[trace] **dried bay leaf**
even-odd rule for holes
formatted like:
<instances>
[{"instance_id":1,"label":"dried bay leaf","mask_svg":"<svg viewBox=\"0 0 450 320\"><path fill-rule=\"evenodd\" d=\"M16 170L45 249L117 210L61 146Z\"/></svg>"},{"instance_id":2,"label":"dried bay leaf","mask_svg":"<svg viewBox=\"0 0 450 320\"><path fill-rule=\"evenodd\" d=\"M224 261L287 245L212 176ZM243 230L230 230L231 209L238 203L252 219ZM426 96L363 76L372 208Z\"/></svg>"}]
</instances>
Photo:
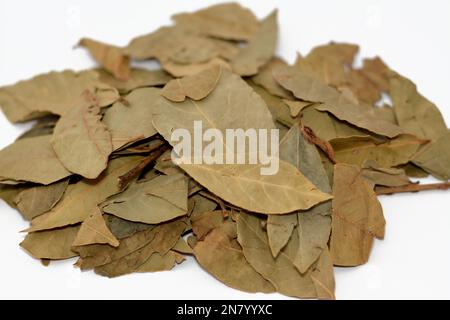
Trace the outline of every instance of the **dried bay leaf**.
<instances>
[{"instance_id":1,"label":"dried bay leaf","mask_svg":"<svg viewBox=\"0 0 450 320\"><path fill-rule=\"evenodd\" d=\"M83 221L96 209L97 205L104 201L106 198L119 192L118 183L118 177L135 167L142 159L142 157L134 156L115 159L110 162L107 169L96 181L82 180L74 185L71 185L60 202L50 211L32 220L31 227L26 231L31 232L50 229L79 223Z\"/></svg>"},{"instance_id":2,"label":"dried bay leaf","mask_svg":"<svg viewBox=\"0 0 450 320\"><path fill-rule=\"evenodd\" d=\"M213 211L217 206L217 203L205 197L200 194L196 194L192 196L191 196L188 201L189 211L191 216L195 216L197 214Z\"/></svg>"},{"instance_id":3,"label":"dried bay leaf","mask_svg":"<svg viewBox=\"0 0 450 320\"><path fill-rule=\"evenodd\" d=\"M292 117L296 117L300 114L303 109L311 105L311 103L303 101L298 101L283 99L283 102L289 107L290 113Z\"/></svg>"},{"instance_id":4,"label":"dried bay leaf","mask_svg":"<svg viewBox=\"0 0 450 320\"><path fill-rule=\"evenodd\" d=\"M277 257L281 250L285 247L292 235L293 230L297 226L298 222L297 213L290 213L292 214L278 215L269 215L267 222L267 230L269 245L273 256Z\"/></svg>"},{"instance_id":5,"label":"dried bay leaf","mask_svg":"<svg viewBox=\"0 0 450 320\"><path fill-rule=\"evenodd\" d=\"M141 231L148 229L152 227L152 225L141 223L129 221L112 215L104 214L104 218L108 228L115 237L120 240L131 236Z\"/></svg>"},{"instance_id":6,"label":"dried bay leaf","mask_svg":"<svg viewBox=\"0 0 450 320\"><path fill-rule=\"evenodd\" d=\"M331 203L329 201L318 205L306 211L301 211L297 212L296 236L298 239L297 251L293 257L294 264L301 273L305 273L310 267L319 257L324 249L327 248L331 226ZM301 131L300 125L296 124L290 130L283 139L280 144L280 158L294 165L316 186L322 191L327 193L331 193L330 183L326 172L324 168L317 148L307 140ZM271 235L268 228L269 245L275 235ZM272 221L268 220L269 224Z\"/></svg>"},{"instance_id":7,"label":"dried bay leaf","mask_svg":"<svg viewBox=\"0 0 450 320\"><path fill-rule=\"evenodd\" d=\"M63 115L56 125L51 142L54 150L60 160L66 168L73 173L78 174L88 179L95 179L105 170L108 164L108 159L113 150L112 148L111 135L105 125L101 122L100 109L98 105L92 105L87 104L72 109Z\"/></svg>"},{"instance_id":8,"label":"dried bay leaf","mask_svg":"<svg viewBox=\"0 0 450 320\"><path fill-rule=\"evenodd\" d=\"M30 220L50 210L59 202L68 186L70 180L66 179L59 182L54 183L47 186L37 186L26 189L21 192L14 198L14 202L22 215L26 220Z\"/></svg>"},{"instance_id":9,"label":"dried bay leaf","mask_svg":"<svg viewBox=\"0 0 450 320\"><path fill-rule=\"evenodd\" d=\"M27 131L19 136L16 140L41 136L48 135L52 135L54 130L54 128L59 118L56 116L49 115L51 116L47 116L37 119L36 123Z\"/></svg>"},{"instance_id":10,"label":"dried bay leaf","mask_svg":"<svg viewBox=\"0 0 450 320\"><path fill-rule=\"evenodd\" d=\"M316 107L317 110L329 112L342 121L346 121L360 128L365 129L374 133L392 138L402 133L401 128L386 121L377 118L339 92L335 89L299 70L292 67L284 67L274 70L274 76L278 83L288 90L292 91L295 96L302 100L313 102L321 102L322 104Z\"/></svg>"},{"instance_id":11,"label":"dried bay leaf","mask_svg":"<svg viewBox=\"0 0 450 320\"><path fill-rule=\"evenodd\" d=\"M330 244L330 249L334 264L341 266L354 266L363 264L367 262L369 257L374 237L382 239L384 236L385 222L381 206L371 185L364 180L360 168L352 165L342 164L336 164L334 173L333 192L332 230Z\"/></svg>"},{"instance_id":12,"label":"dried bay leaf","mask_svg":"<svg viewBox=\"0 0 450 320\"><path fill-rule=\"evenodd\" d=\"M189 175L216 195L233 204L252 211L273 214L279 214L291 212L297 209L307 209L320 202L328 200L329 196L319 191L295 168L281 160L277 174L264 176L260 175L261 164L232 165L206 164L191 165L186 163L179 166L189 174ZM155 102L158 108L158 114L154 116L154 126L163 137L171 144L176 144L171 139L172 128L185 128L193 135L193 130L194 121L201 120L204 125L225 132L226 128L240 128L245 130L249 128L260 128L271 129L275 127L270 113L261 98L236 75L224 70L218 85L214 91L206 98L195 103L190 101L174 104L164 99ZM255 114L255 118L247 119L242 112ZM227 108L227 118L223 118L220 112ZM246 111L243 110L243 103L246 107Z\"/></svg>"},{"instance_id":13,"label":"dried bay leaf","mask_svg":"<svg viewBox=\"0 0 450 320\"><path fill-rule=\"evenodd\" d=\"M380 167L376 161L370 160L364 163L362 173L365 179L373 183L373 185L386 186L393 187L407 185L411 183L411 182L403 169L389 168L384 168Z\"/></svg>"},{"instance_id":14,"label":"dried bay leaf","mask_svg":"<svg viewBox=\"0 0 450 320\"><path fill-rule=\"evenodd\" d=\"M174 15L172 18L178 25L186 25L190 28L194 28L196 31L201 32L214 37L230 40L250 40L259 29L260 25L253 13L249 10L236 3L225 3L211 6L193 13L185 13Z\"/></svg>"},{"instance_id":15,"label":"dried bay leaf","mask_svg":"<svg viewBox=\"0 0 450 320\"><path fill-rule=\"evenodd\" d=\"M153 234L153 238L146 244L142 247L108 263L95 267L95 272L101 275L109 277L115 277L135 272L155 253L159 253L163 255L167 254L171 248L175 245L185 228L185 224L179 221L175 221L170 223L157 226L152 230ZM120 251L120 245L116 250Z\"/></svg>"},{"instance_id":16,"label":"dried bay leaf","mask_svg":"<svg viewBox=\"0 0 450 320\"><path fill-rule=\"evenodd\" d=\"M87 91L93 93L100 107L109 105L116 101L119 97L117 90L100 82L98 73L94 71L84 71L77 73L70 71L64 71L62 72L51 72L47 74L40 75L29 80L19 82L15 85L0 88L0 105L8 118L12 122L21 122L36 118L49 113L60 115L64 114L73 108L85 105L85 100L83 93Z\"/></svg>"},{"instance_id":17,"label":"dried bay leaf","mask_svg":"<svg viewBox=\"0 0 450 320\"><path fill-rule=\"evenodd\" d=\"M26 184L21 184L23 185L0 185L0 199L1 199L7 203L11 208L17 209L16 203L15 200L18 194L27 189Z\"/></svg>"},{"instance_id":18,"label":"dried bay leaf","mask_svg":"<svg viewBox=\"0 0 450 320\"><path fill-rule=\"evenodd\" d=\"M74 240L79 230L80 226L70 226L68 227L60 228L53 230L29 233L20 245L23 248L35 258L40 259L49 259L54 260L67 259L78 255L71 249Z\"/></svg>"},{"instance_id":19,"label":"dried bay leaf","mask_svg":"<svg viewBox=\"0 0 450 320\"><path fill-rule=\"evenodd\" d=\"M182 174L166 176L160 176L150 180L133 184L124 192L110 198L106 202L102 204L102 208L105 213L112 214L126 220L151 224L156 224L174 219L187 214L187 199L188 187L186 177Z\"/></svg>"},{"instance_id":20,"label":"dried bay leaf","mask_svg":"<svg viewBox=\"0 0 450 320\"><path fill-rule=\"evenodd\" d=\"M336 138L344 138L357 136L366 137L369 135L368 132L351 125L345 122L340 121L330 114L316 110L316 103L303 109L302 110L302 123L306 126L312 129L315 134L320 138L325 141L329 141Z\"/></svg>"},{"instance_id":21,"label":"dried bay leaf","mask_svg":"<svg viewBox=\"0 0 450 320\"><path fill-rule=\"evenodd\" d=\"M441 180L450 180L450 131L447 131L447 133L443 135L435 141L430 143L426 145L416 154L412 160L414 164L418 166L434 176L435 177Z\"/></svg>"},{"instance_id":22,"label":"dried bay leaf","mask_svg":"<svg viewBox=\"0 0 450 320\"><path fill-rule=\"evenodd\" d=\"M274 291L274 287L256 271L247 261L243 254L242 249L235 239L228 237L230 236L219 227L212 230L202 241L198 241L194 248L194 255L201 266L219 280L225 284L233 288L248 292L262 292L269 293Z\"/></svg>"},{"instance_id":23,"label":"dried bay leaf","mask_svg":"<svg viewBox=\"0 0 450 320\"><path fill-rule=\"evenodd\" d=\"M157 133L152 124L153 115L154 111L152 101L160 95L160 90L155 88L142 88L135 90L125 97L127 105L120 101L116 102L113 106L106 111L103 120L111 134L113 149L114 151L126 145L152 136Z\"/></svg>"},{"instance_id":24,"label":"dried bay leaf","mask_svg":"<svg viewBox=\"0 0 450 320\"><path fill-rule=\"evenodd\" d=\"M168 150L160 156L156 161L154 168L155 169L160 172L164 173L165 175L169 175L183 173L183 171L173 162L171 158L171 154L172 150Z\"/></svg>"},{"instance_id":25,"label":"dried bay leaf","mask_svg":"<svg viewBox=\"0 0 450 320\"><path fill-rule=\"evenodd\" d=\"M285 89L276 82L273 76L273 70L282 66L287 66L286 62L280 58L274 57L266 64L260 68L258 73L250 79L256 84L262 87L266 90L271 94L282 98L289 99L293 99L293 96L291 92Z\"/></svg>"},{"instance_id":26,"label":"dried bay leaf","mask_svg":"<svg viewBox=\"0 0 450 320\"><path fill-rule=\"evenodd\" d=\"M247 84L263 99L272 115L274 121L276 121L288 127L292 126L295 122L295 119L293 118L287 105L282 99L276 96L271 94L263 88L257 85L251 81L247 81Z\"/></svg>"},{"instance_id":27,"label":"dried bay leaf","mask_svg":"<svg viewBox=\"0 0 450 320\"><path fill-rule=\"evenodd\" d=\"M139 272L153 272L168 271L174 268L178 264L182 263L184 261L184 257L180 254L174 251L170 251L163 255L159 253L155 252L141 265L139 267L136 271Z\"/></svg>"},{"instance_id":28,"label":"dried bay leaf","mask_svg":"<svg viewBox=\"0 0 450 320\"><path fill-rule=\"evenodd\" d=\"M136 89L140 88L149 87L160 86L164 85L172 79L172 77L162 70L148 70L144 69L132 68L130 71L130 75L128 80L119 80L115 78L103 69L95 70L99 73L101 81L117 89L121 94L126 94Z\"/></svg>"},{"instance_id":29,"label":"dried bay leaf","mask_svg":"<svg viewBox=\"0 0 450 320\"><path fill-rule=\"evenodd\" d=\"M111 232L108 228L100 210L96 209L95 211L84 220L72 245L73 246L81 246L93 244L108 244L114 247L119 247L119 242Z\"/></svg>"},{"instance_id":30,"label":"dried bay leaf","mask_svg":"<svg viewBox=\"0 0 450 320\"><path fill-rule=\"evenodd\" d=\"M32 182L47 185L65 178L72 174L65 168L57 157L51 145L51 135L40 136L19 140L0 151L0 183L5 183L15 181L15 183L26 182ZM30 166L30 160L32 160L32 166Z\"/></svg>"},{"instance_id":31,"label":"dried bay leaf","mask_svg":"<svg viewBox=\"0 0 450 320\"><path fill-rule=\"evenodd\" d=\"M191 76L206 70L212 67L216 66L220 66L223 68L230 70L231 66L223 60L219 58L215 58L203 63L183 64L176 63L172 62L163 62L162 65L163 69L172 75L172 76L177 77Z\"/></svg>"},{"instance_id":32,"label":"dried bay leaf","mask_svg":"<svg viewBox=\"0 0 450 320\"><path fill-rule=\"evenodd\" d=\"M216 228L220 227L224 222L225 218L222 211L205 211L203 212L193 213L191 217L191 221L192 229L198 240L203 240L207 234Z\"/></svg>"},{"instance_id":33,"label":"dried bay leaf","mask_svg":"<svg viewBox=\"0 0 450 320\"><path fill-rule=\"evenodd\" d=\"M409 133L413 134L422 139L436 140L447 133L447 128L441 113L437 107L418 92L415 84L408 79L396 74L391 80L390 84L392 101L394 105L393 109L397 120L400 126Z\"/></svg>"},{"instance_id":34,"label":"dried bay leaf","mask_svg":"<svg viewBox=\"0 0 450 320\"><path fill-rule=\"evenodd\" d=\"M309 54L303 58L299 54L295 63L295 67L322 81L327 84L336 87L340 86L346 82L347 78L346 68L352 65L354 58L360 48L356 45L344 43L337 43L331 42L331 43L313 48Z\"/></svg>"},{"instance_id":35,"label":"dried bay leaf","mask_svg":"<svg viewBox=\"0 0 450 320\"><path fill-rule=\"evenodd\" d=\"M376 162L382 167L388 168L403 164L405 164L411 160L419 149L424 143L424 141L410 135L402 135L394 139L383 142L374 141L371 137L357 137L339 138L331 140L330 142L335 152L335 156L338 162L342 162L361 166L368 160L372 160Z\"/></svg>"},{"instance_id":36,"label":"dried bay leaf","mask_svg":"<svg viewBox=\"0 0 450 320\"><path fill-rule=\"evenodd\" d=\"M245 213L241 213L237 221L238 239L239 244L242 246L244 255L246 259L258 273L270 281L275 288L277 292L290 296L302 298L317 298L317 294L314 283L308 273L303 275L297 270L289 253L297 246L294 242L289 242L287 247L279 254L277 258L273 258L268 242L267 235L262 227L260 218L254 215Z\"/></svg>"},{"instance_id":37,"label":"dried bay leaf","mask_svg":"<svg viewBox=\"0 0 450 320\"><path fill-rule=\"evenodd\" d=\"M327 247L322 252L322 253L315 267L315 269L310 275L313 282L314 283L318 298L323 299L328 299L335 300L335 293L334 295L335 288L335 281L334 276L333 265L330 253Z\"/></svg>"},{"instance_id":38,"label":"dried bay leaf","mask_svg":"<svg viewBox=\"0 0 450 320\"><path fill-rule=\"evenodd\" d=\"M193 254L193 250L192 249L185 240L181 237L180 237L176 244L175 244L171 250L182 254Z\"/></svg>"},{"instance_id":39,"label":"dried bay leaf","mask_svg":"<svg viewBox=\"0 0 450 320\"><path fill-rule=\"evenodd\" d=\"M111 73L116 78L120 80L128 80L130 77L130 61L129 57L124 54L122 49L118 47L110 45L88 38L84 38L80 40L78 45L87 49L95 60L103 67Z\"/></svg>"},{"instance_id":40,"label":"dried bay leaf","mask_svg":"<svg viewBox=\"0 0 450 320\"><path fill-rule=\"evenodd\" d=\"M78 247L74 247L73 250L80 254L80 258L76 264L81 270L85 270L90 269L104 265L109 264L110 262L118 260L144 247L155 238L155 226L152 227L137 233L121 240L119 246L116 248L106 244L96 244Z\"/></svg>"},{"instance_id":41,"label":"dried bay leaf","mask_svg":"<svg viewBox=\"0 0 450 320\"><path fill-rule=\"evenodd\" d=\"M182 102L188 97L194 100L200 100L206 97L216 86L220 78L222 72L222 68L216 65L197 74L192 76L188 76L180 79L175 79L168 82L162 90L161 93L165 98L175 102Z\"/></svg>"},{"instance_id":42,"label":"dried bay leaf","mask_svg":"<svg viewBox=\"0 0 450 320\"><path fill-rule=\"evenodd\" d=\"M258 73L259 68L271 60L276 50L278 32L277 19L277 11L275 10L266 18L261 23L261 27L249 41L246 47L242 48L231 61L232 70L236 73L242 76L252 76Z\"/></svg>"}]
</instances>

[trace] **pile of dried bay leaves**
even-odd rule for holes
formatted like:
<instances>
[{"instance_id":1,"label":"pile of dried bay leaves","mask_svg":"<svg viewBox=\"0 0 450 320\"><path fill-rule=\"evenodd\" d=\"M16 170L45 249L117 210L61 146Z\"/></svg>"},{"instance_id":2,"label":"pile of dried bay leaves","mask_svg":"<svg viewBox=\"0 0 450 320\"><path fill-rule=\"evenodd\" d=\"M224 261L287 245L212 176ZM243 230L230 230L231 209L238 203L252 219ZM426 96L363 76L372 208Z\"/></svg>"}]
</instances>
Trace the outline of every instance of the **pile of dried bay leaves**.
<instances>
[{"instance_id":1,"label":"pile of dried bay leaves","mask_svg":"<svg viewBox=\"0 0 450 320\"><path fill-rule=\"evenodd\" d=\"M449 188L446 182L427 185L412 183L409 178L432 176L445 181L450 178L450 133L438 108L419 93L411 81L390 69L380 58L366 59L360 69L352 68L358 45L335 43L319 46L290 66L275 55L278 29L276 11L259 21L252 12L235 2L213 6L196 12L178 14L173 17L175 24L136 38L123 48L84 38L78 45L88 50L100 67L96 70L51 72L0 89L0 105L7 118L14 123L36 120L34 126L9 146L0 151L0 196L32 223L21 247L46 265L51 261L79 256L76 266L82 270L92 269L100 275L115 277L135 272L152 272L172 269L189 255L193 255L202 268L227 285L248 292L278 292L291 297L333 299L335 288L333 266L355 266L367 263L374 238L384 238L385 221L377 195L403 192ZM175 164L171 159L173 128L183 128L193 133L193 121L202 121L205 129L280 129L279 170L275 175L260 175L261 164ZM161 70L149 70L130 67L131 61L152 59L159 61ZM393 105L379 103L389 97Z\"/></svg>"}]
</instances>

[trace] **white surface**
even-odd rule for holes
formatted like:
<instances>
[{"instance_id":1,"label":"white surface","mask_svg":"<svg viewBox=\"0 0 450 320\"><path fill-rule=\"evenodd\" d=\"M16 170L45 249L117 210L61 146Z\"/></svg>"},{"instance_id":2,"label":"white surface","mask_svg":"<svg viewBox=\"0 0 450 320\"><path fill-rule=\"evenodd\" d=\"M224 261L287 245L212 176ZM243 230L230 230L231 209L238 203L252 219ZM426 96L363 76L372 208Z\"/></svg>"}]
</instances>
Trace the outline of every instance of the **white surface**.
<instances>
[{"instance_id":1,"label":"white surface","mask_svg":"<svg viewBox=\"0 0 450 320\"><path fill-rule=\"evenodd\" d=\"M274 8L279 7L280 35L279 54L291 63L295 58L296 50L306 54L311 47L333 40L360 43L362 56L379 55L394 69L415 81L421 92L439 106L450 125L450 41L450 1L360 1L261 1L240 1L262 18ZM124 46L132 37L149 32L170 21L170 15L177 12L193 10L205 6L206 1L136 1L48 1L0 0L0 87L51 70L90 68L93 64L84 51L71 49L82 35ZM336 269L337 299L357 299L450 298L450 192L430 192L419 194L399 195L381 198L387 222L386 239L375 243L369 264L357 268ZM0 298L56 298L191 299L272 299L285 298L280 295L247 294L224 286L205 272L191 259L169 272L150 274L135 274L110 280L88 272L82 273L72 267L73 260L55 263L46 269L17 246L23 237L19 232L28 224L2 202L0 206ZM13 126L0 114L0 148L9 144L27 125Z\"/></svg>"}]
</instances>

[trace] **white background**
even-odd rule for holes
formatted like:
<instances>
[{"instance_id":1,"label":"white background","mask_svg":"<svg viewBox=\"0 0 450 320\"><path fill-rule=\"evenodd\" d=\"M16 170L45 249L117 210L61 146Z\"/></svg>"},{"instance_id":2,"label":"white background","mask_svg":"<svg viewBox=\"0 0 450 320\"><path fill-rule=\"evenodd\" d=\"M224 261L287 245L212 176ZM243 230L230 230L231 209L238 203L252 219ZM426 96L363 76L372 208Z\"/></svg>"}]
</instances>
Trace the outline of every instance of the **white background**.
<instances>
[{"instance_id":1,"label":"white background","mask_svg":"<svg viewBox=\"0 0 450 320\"><path fill-rule=\"evenodd\" d=\"M450 125L450 0L418 1L407 0L401 1L330 1L266 1L239 1L249 7L261 18L275 8L279 8L280 40L278 53L290 62L295 59L296 51L306 53L314 46L334 40L360 44L362 57L381 56L392 68L415 81L422 93L439 106ZM142 0L108 1L49 1L0 0L0 87L50 70L79 69L90 67L94 64L83 50L71 50L81 36L87 36L118 45L126 45L132 37L149 32L169 22L171 14L183 11L191 11L220 1L190 1L182 0L146 1ZM376 241L368 264L355 268L336 268L337 299L450 299L450 192L436 192L390 196L381 198L387 222L385 241ZM5 204L0 203L0 298L171 299L282 299L281 295L248 294L226 287L205 272L191 258L170 272L150 274L135 274L114 279L103 278L91 272L82 272L72 267L74 260L52 263L47 269L17 246L24 236L18 232L27 227L27 223ZM29 125L13 126L0 114L0 148L10 143Z\"/></svg>"}]
</instances>

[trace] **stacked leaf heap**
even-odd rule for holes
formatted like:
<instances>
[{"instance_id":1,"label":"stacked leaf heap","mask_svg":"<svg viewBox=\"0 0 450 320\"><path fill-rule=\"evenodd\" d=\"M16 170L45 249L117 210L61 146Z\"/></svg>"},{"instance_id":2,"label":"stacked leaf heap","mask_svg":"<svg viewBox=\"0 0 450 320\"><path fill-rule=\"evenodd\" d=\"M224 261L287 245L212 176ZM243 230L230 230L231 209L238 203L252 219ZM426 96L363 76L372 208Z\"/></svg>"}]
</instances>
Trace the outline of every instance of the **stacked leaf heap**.
<instances>
[{"instance_id":1,"label":"stacked leaf heap","mask_svg":"<svg viewBox=\"0 0 450 320\"><path fill-rule=\"evenodd\" d=\"M52 72L0 89L0 105L7 118L14 123L35 120L33 127L0 152L0 196L32 223L21 246L33 256L47 265L50 261L78 257L76 264L81 270L92 269L100 275L115 277L135 272L152 272L172 269L189 255L193 255L202 268L227 285L246 292L278 292L291 297L333 299L335 288L333 266L355 266L367 263L374 238L384 238L385 222L377 194L418 190L420 185L410 183L410 178L432 175L442 181L450 178L450 133L438 108L419 93L411 81L390 69L380 58L366 59L360 69L351 67L359 48L353 44L333 43L317 47L290 66L275 54L278 30L276 10L260 21L248 10L234 2L173 16L175 24L133 39L125 48L83 38L78 45L87 49L100 66L96 70ZM204 128L279 129L281 137L279 148L280 165L277 174L262 176L259 165L175 164L171 161L173 128L183 128L193 133L193 121L203 121ZM130 66L131 61L152 59L159 61L162 70L137 69ZM380 105L383 96L389 96L393 105ZM446 188L445 182L435 188Z\"/></svg>"}]
</instances>

